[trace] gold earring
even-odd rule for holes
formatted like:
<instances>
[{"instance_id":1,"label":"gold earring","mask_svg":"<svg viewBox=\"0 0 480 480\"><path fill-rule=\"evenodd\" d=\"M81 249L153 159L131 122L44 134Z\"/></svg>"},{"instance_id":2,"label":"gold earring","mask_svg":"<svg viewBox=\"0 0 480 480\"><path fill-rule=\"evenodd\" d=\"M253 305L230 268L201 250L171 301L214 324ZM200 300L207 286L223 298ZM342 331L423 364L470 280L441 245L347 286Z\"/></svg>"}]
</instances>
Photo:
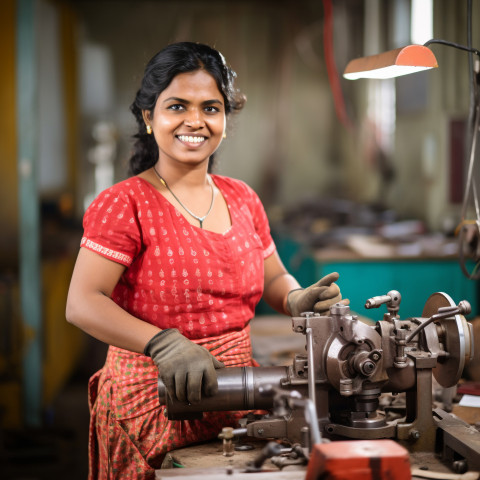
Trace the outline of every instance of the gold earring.
<instances>
[{"instance_id":1,"label":"gold earring","mask_svg":"<svg viewBox=\"0 0 480 480\"><path fill-rule=\"evenodd\" d=\"M225 133L224 131L223 138L224 139L228 138L227 137L226 131Z\"/></svg>"},{"instance_id":2,"label":"gold earring","mask_svg":"<svg viewBox=\"0 0 480 480\"><path fill-rule=\"evenodd\" d=\"M151 135L150 134L152 133L152 129L150 125L147 124L146 127L147 134Z\"/></svg>"}]
</instances>

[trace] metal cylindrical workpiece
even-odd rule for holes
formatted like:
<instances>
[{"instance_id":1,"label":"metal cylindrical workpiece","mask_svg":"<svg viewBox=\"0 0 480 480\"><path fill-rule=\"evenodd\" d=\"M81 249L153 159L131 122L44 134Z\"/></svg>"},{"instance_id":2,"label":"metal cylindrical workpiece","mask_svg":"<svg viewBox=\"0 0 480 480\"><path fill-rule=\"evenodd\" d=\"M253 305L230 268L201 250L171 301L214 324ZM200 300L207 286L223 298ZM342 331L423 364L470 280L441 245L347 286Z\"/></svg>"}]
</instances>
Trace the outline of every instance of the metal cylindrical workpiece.
<instances>
[{"instance_id":1,"label":"metal cylindrical workpiece","mask_svg":"<svg viewBox=\"0 0 480 480\"><path fill-rule=\"evenodd\" d=\"M218 383L218 393L210 397L202 397L201 402L195 405L183 403L168 396L165 386L159 377L158 382L159 404L167 406L167 414L169 419L181 419L185 413L185 418L189 418L189 414L197 412L216 411L225 411L267 409L271 408L273 404L271 396L263 396L259 390L262 385L282 386L282 380L286 380L288 375L288 367L233 367L216 370Z\"/></svg>"}]
</instances>

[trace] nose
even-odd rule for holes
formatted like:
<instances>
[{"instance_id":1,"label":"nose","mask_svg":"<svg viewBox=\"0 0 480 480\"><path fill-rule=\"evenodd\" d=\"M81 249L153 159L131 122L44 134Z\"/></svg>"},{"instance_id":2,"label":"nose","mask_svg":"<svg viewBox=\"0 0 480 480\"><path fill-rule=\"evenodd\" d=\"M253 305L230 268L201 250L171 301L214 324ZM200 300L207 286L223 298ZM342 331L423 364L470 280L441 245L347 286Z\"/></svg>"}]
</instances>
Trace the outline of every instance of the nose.
<instances>
[{"instance_id":1,"label":"nose","mask_svg":"<svg viewBox=\"0 0 480 480\"><path fill-rule=\"evenodd\" d=\"M187 112L187 115L184 121L185 125L190 127L193 129L198 129L204 126L204 120L201 113L198 109L192 109Z\"/></svg>"}]
</instances>

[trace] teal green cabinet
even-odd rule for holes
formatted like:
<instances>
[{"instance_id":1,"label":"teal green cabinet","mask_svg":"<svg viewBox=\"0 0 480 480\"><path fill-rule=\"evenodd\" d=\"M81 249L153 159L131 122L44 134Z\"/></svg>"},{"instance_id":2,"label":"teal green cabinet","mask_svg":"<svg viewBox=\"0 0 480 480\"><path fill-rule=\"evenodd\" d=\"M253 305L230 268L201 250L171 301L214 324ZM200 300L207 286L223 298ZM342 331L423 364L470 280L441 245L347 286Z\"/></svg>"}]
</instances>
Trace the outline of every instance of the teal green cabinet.
<instances>
[{"instance_id":1,"label":"teal green cabinet","mask_svg":"<svg viewBox=\"0 0 480 480\"><path fill-rule=\"evenodd\" d=\"M344 298L349 298L351 309L357 313L375 320L382 319L386 307L368 310L364 306L367 299L374 296L383 295L392 290L398 290L402 297L400 308L401 319L421 315L425 304L431 294L437 292L445 292L457 303L462 300L467 300L472 305L472 312L467 318L480 315L478 298L479 294L479 283L464 277L456 258L409 258L367 259L350 254L344 255L322 251L315 252L284 235L275 237L278 252L288 270L295 276L302 286L308 286L327 274L336 271L340 274L339 284Z\"/></svg>"},{"instance_id":2,"label":"teal green cabinet","mask_svg":"<svg viewBox=\"0 0 480 480\"><path fill-rule=\"evenodd\" d=\"M315 262L315 277L319 278L333 271L337 271L340 275L339 284L343 296L350 299L351 309L360 314L376 320L381 319L387 308L381 307L377 310L368 310L364 308L365 302L370 297L387 294L390 290L398 290L402 297L400 308L400 318L406 318L416 316L421 316L425 303L431 294L437 292L445 292L457 303L461 300L468 300L472 307L472 313L469 317L478 316L478 286L477 282L467 279L461 271L458 262L454 259L434 259L368 260L357 260L341 261L333 259Z\"/></svg>"}]
</instances>

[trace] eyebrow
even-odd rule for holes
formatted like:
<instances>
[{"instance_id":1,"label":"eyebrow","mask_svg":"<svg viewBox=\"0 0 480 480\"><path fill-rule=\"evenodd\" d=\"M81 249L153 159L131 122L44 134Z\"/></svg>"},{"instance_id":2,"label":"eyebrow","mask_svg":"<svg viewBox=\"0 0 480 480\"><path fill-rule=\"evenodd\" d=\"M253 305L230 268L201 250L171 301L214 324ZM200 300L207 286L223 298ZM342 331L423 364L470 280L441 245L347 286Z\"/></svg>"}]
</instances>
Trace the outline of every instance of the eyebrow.
<instances>
[{"instance_id":1,"label":"eyebrow","mask_svg":"<svg viewBox=\"0 0 480 480\"><path fill-rule=\"evenodd\" d=\"M186 104L191 104L191 102L185 99L183 99L179 97L169 97L162 102L165 103L173 101ZM210 99L212 100L207 100L201 103L204 105L212 105L216 104L223 105L223 102L217 99Z\"/></svg>"}]
</instances>

